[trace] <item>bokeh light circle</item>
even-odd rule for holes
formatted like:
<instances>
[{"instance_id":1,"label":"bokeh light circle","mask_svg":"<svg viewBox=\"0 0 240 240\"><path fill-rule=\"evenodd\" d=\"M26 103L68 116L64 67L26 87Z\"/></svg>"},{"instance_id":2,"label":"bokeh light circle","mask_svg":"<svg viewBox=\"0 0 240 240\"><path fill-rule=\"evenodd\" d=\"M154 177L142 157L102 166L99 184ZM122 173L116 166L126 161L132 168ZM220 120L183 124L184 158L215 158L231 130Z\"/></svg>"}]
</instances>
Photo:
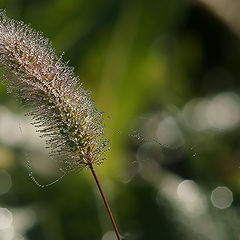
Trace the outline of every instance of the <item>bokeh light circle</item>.
<instances>
[{"instance_id":1,"label":"bokeh light circle","mask_svg":"<svg viewBox=\"0 0 240 240\"><path fill-rule=\"evenodd\" d=\"M198 191L197 186L195 182L191 180L184 180L179 184L177 189L177 193L180 199L184 201L185 202L193 202L197 201L198 197Z\"/></svg>"},{"instance_id":2,"label":"bokeh light circle","mask_svg":"<svg viewBox=\"0 0 240 240\"><path fill-rule=\"evenodd\" d=\"M107 232L103 235L102 240L111 240L116 238L116 235L114 231L109 231Z\"/></svg>"},{"instance_id":3,"label":"bokeh light circle","mask_svg":"<svg viewBox=\"0 0 240 240\"><path fill-rule=\"evenodd\" d=\"M8 228L12 225L13 219L12 213L7 209L5 208L0 208L0 230L2 230Z\"/></svg>"},{"instance_id":4,"label":"bokeh light circle","mask_svg":"<svg viewBox=\"0 0 240 240\"><path fill-rule=\"evenodd\" d=\"M211 196L211 201L214 207L221 209L224 209L230 207L233 201L233 195L232 191L228 188L223 186L218 186L212 191Z\"/></svg>"}]
</instances>

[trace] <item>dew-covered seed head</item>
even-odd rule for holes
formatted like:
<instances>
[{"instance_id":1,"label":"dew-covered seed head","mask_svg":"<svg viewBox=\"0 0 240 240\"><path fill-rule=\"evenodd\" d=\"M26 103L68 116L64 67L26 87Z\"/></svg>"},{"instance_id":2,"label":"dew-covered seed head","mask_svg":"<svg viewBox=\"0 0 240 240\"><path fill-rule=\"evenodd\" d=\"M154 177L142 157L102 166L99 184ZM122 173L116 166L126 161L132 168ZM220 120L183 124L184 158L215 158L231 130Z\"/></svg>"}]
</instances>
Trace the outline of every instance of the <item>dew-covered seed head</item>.
<instances>
[{"instance_id":1,"label":"dew-covered seed head","mask_svg":"<svg viewBox=\"0 0 240 240\"><path fill-rule=\"evenodd\" d=\"M91 99L91 92L83 88L79 78L74 75L73 68L68 66L63 60L62 56L57 57L48 39L44 38L42 34L32 29L27 25L20 21L16 21L7 17L5 11L1 9L0 14L0 68L3 73L1 80L8 85L9 90L15 94L26 105L35 107L28 115L32 116L33 124L46 140L46 142L51 149L50 155L56 157L65 164L66 168L70 170L87 166L91 163L99 164L103 161L105 152L109 150L109 140L104 137L105 129L103 122L103 113L99 111L95 108L95 104Z\"/></svg>"}]
</instances>

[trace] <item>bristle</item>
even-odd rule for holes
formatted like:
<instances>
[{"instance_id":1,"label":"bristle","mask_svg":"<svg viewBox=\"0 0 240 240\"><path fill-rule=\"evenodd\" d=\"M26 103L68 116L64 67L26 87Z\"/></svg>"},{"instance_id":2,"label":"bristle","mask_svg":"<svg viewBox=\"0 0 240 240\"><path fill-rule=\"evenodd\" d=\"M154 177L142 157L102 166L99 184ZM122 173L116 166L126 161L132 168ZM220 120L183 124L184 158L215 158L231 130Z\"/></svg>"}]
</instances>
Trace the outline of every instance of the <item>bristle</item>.
<instances>
[{"instance_id":1,"label":"bristle","mask_svg":"<svg viewBox=\"0 0 240 240\"><path fill-rule=\"evenodd\" d=\"M50 155L64 160L67 164L69 169L79 168L90 165L88 163L95 163L99 164L104 159L103 154L109 150L109 142L104 136L103 113L99 111L95 108L95 104L91 99L91 92L84 89L78 78L74 76L73 68L68 66L63 60L62 56L57 57L48 39L45 39L42 34L33 30L27 25L22 22L13 20L8 18L4 10L0 11L0 67L4 74L2 78L3 82L7 83L10 91L15 93L17 97L23 100L24 104L32 106L36 109L28 113L33 119L32 123L45 138L47 143L52 150Z\"/></svg>"}]
</instances>

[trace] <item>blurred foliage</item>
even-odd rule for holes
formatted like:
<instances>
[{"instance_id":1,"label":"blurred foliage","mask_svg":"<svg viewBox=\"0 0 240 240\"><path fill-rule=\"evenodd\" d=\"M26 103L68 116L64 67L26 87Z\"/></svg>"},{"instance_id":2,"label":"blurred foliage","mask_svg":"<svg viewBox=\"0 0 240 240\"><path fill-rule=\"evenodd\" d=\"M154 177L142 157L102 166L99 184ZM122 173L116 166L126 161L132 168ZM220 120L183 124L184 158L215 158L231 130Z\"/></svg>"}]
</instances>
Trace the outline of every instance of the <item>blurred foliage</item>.
<instances>
[{"instance_id":1,"label":"blurred foliage","mask_svg":"<svg viewBox=\"0 0 240 240\"><path fill-rule=\"evenodd\" d=\"M0 8L6 8L9 17L24 20L51 40L58 53L65 52L64 59L69 60L86 87L91 89L98 108L106 113L107 132L111 140L111 151L108 155L108 160L96 169L124 239L130 240L169 239L189 239L218 240L239 239L240 233L239 226L240 174L239 170L240 100L240 70L238 60L240 56L240 44L238 36L233 33L230 25L226 26L220 17L216 17L211 10L192 1L162 0L103 1L63 0L38 1L0 0ZM112 227L101 199L92 178L87 170L70 174L51 187L39 188L28 176L26 161L30 161L36 178L44 184L55 180L61 173L50 163L24 115L24 110L7 91L5 86L0 85L0 170L0 209L7 208L13 215L13 224L3 229L0 221L0 239L7 240L17 239L36 240L74 240L115 239L112 233Z\"/></svg>"}]
</instances>

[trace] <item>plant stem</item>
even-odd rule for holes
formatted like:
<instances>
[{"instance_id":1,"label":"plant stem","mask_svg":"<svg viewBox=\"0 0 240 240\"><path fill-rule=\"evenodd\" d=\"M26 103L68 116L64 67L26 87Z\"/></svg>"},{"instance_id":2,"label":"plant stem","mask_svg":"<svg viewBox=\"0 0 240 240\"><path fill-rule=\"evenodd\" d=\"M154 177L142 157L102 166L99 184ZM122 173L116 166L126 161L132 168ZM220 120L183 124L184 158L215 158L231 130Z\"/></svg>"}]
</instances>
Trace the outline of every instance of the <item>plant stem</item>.
<instances>
[{"instance_id":1,"label":"plant stem","mask_svg":"<svg viewBox=\"0 0 240 240\"><path fill-rule=\"evenodd\" d=\"M121 238L116 224L114 218L112 214L106 198L103 191L99 181L97 177L94 169L91 163L89 163L89 166L91 170L93 176L95 180L101 195L106 207L112 223L118 240L121 240Z\"/></svg>"}]
</instances>

